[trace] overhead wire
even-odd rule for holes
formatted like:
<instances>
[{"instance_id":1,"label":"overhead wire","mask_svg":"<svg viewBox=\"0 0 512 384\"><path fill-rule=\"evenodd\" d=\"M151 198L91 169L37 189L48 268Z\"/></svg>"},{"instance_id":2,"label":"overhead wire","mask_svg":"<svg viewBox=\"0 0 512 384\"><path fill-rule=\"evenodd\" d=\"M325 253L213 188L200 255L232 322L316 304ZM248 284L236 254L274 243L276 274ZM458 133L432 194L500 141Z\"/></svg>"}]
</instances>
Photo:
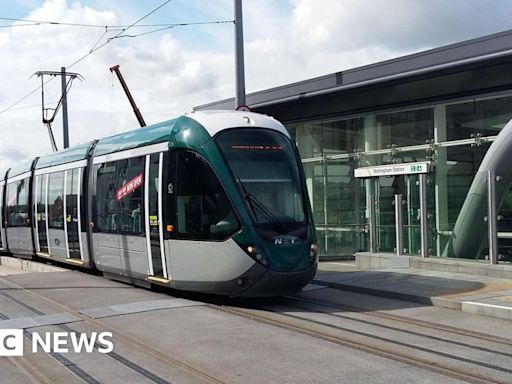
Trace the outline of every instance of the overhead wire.
<instances>
[{"instance_id":1,"label":"overhead wire","mask_svg":"<svg viewBox=\"0 0 512 384\"><path fill-rule=\"evenodd\" d=\"M173 0L167 0L157 7L140 18L136 21L125 28L124 28L117 34L113 38L109 39L102 44L98 45L99 40L89 52L66 67L68 69L74 66L82 61L93 53L104 47L120 35L125 32L163 7ZM38 87L31 91L27 94L10 105L6 108L0 111L0 114L7 112L20 103L25 100L40 89L49 82L53 80L56 77L52 77Z\"/></svg>"},{"instance_id":2,"label":"overhead wire","mask_svg":"<svg viewBox=\"0 0 512 384\"><path fill-rule=\"evenodd\" d=\"M222 21L203 22L191 23L185 23L171 24L167 26L153 30L139 33L138 34L130 35L121 34L120 36L114 37L117 38L121 38L125 37L134 38L154 33L159 32L177 27L186 26L198 25L219 24L234 23L234 21L232 20L226 20ZM113 39L115 38L111 38L109 39Z\"/></svg>"},{"instance_id":3,"label":"overhead wire","mask_svg":"<svg viewBox=\"0 0 512 384\"><path fill-rule=\"evenodd\" d=\"M74 26L77 27L102 28L107 28L112 31L116 29L121 30L119 29L136 28L163 27L179 26L194 25L206 24L221 23L228 23L233 22L233 20L213 21L202 22L180 23L172 23L150 24L139 24L130 26L128 25L111 25L76 23L53 21L32 20L26 19L20 19L12 18L0 17L0 20L13 21L17 21L26 22L26 24L18 24L0 25L0 27L9 27L26 26L49 25Z\"/></svg>"}]
</instances>

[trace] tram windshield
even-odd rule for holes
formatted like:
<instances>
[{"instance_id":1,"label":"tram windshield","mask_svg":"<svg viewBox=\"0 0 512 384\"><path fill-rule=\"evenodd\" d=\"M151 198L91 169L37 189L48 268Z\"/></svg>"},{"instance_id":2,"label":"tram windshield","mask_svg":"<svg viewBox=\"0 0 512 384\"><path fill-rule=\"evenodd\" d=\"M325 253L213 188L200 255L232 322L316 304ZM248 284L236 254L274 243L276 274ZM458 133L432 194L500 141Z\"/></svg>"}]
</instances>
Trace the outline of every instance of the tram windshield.
<instances>
[{"instance_id":1,"label":"tram windshield","mask_svg":"<svg viewBox=\"0 0 512 384\"><path fill-rule=\"evenodd\" d=\"M218 135L216 140L238 184L256 224L271 224L281 233L284 224L305 223L304 198L302 191L297 161L290 141L283 135L275 131L260 129L244 129L227 130Z\"/></svg>"}]
</instances>

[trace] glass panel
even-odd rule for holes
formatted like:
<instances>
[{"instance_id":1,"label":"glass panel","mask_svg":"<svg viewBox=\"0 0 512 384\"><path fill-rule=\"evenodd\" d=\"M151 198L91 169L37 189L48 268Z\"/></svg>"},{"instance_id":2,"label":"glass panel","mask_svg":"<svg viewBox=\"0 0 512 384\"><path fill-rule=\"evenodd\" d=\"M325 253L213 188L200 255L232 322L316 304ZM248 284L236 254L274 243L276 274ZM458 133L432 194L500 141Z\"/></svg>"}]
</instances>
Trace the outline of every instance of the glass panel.
<instances>
[{"instance_id":1,"label":"glass panel","mask_svg":"<svg viewBox=\"0 0 512 384\"><path fill-rule=\"evenodd\" d=\"M500 131L512 117L512 97L503 97L501 98L478 101L477 100L475 108L476 132L483 136L490 136L497 135Z\"/></svg>"},{"instance_id":2,"label":"glass panel","mask_svg":"<svg viewBox=\"0 0 512 384\"><path fill-rule=\"evenodd\" d=\"M117 206L116 202L117 170L117 162L111 162L98 165L96 165L96 200L94 216L95 227L95 231L100 232L113 233L117 233Z\"/></svg>"},{"instance_id":3,"label":"glass panel","mask_svg":"<svg viewBox=\"0 0 512 384\"><path fill-rule=\"evenodd\" d=\"M402 253L412 255L421 255L421 225L420 221L421 217L420 200L420 184L419 175L410 175L404 176L405 184L405 193L403 196L403 202L402 206L403 210L403 241L404 249Z\"/></svg>"},{"instance_id":4,"label":"glass panel","mask_svg":"<svg viewBox=\"0 0 512 384\"><path fill-rule=\"evenodd\" d=\"M79 170L77 169L67 171L66 186L66 217L68 238L69 258L80 259L80 251L78 225L78 184Z\"/></svg>"},{"instance_id":5,"label":"glass panel","mask_svg":"<svg viewBox=\"0 0 512 384\"><path fill-rule=\"evenodd\" d=\"M142 208L143 204L142 202L144 179L144 157L137 157L118 162L118 188L116 191L116 198L118 207L117 212L118 225L119 233L133 235L143 235L143 230L142 219L144 214Z\"/></svg>"},{"instance_id":6,"label":"glass panel","mask_svg":"<svg viewBox=\"0 0 512 384\"><path fill-rule=\"evenodd\" d=\"M351 153L363 147L363 118L354 118L327 122L313 122L294 124L288 127L290 134L297 144L301 158L319 157L323 154L328 154Z\"/></svg>"},{"instance_id":7,"label":"glass panel","mask_svg":"<svg viewBox=\"0 0 512 384\"><path fill-rule=\"evenodd\" d=\"M56 229L64 229L64 218L63 201L64 179L64 172L57 172L49 175L48 200L49 228Z\"/></svg>"},{"instance_id":8,"label":"glass panel","mask_svg":"<svg viewBox=\"0 0 512 384\"><path fill-rule=\"evenodd\" d=\"M395 194L402 194L403 199L406 195L405 180L404 176L387 176L376 178L376 217L377 251L384 252L396 252L396 237L395 214Z\"/></svg>"},{"instance_id":9,"label":"glass panel","mask_svg":"<svg viewBox=\"0 0 512 384\"><path fill-rule=\"evenodd\" d=\"M28 224L29 213L28 215L28 178L16 182L8 184L7 191L7 218L9 227L26 227Z\"/></svg>"},{"instance_id":10,"label":"glass panel","mask_svg":"<svg viewBox=\"0 0 512 384\"><path fill-rule=\"evenodd\" d=\"M328 160L326 166L322 167L327 171L325 192L326 200L325 204L327 224L317 224L319 243L319 254L324 255L352 255L356 252L364 250L367 242L365 231L367 224L367 218L365 218L366 199L365 194L365 185L363 180L354 178L354 168L357 167L358 161L351 159L341 159L337 160Z\"/></svg>"},{"instance_id":11,"label":"glass panel","mask_svg":"<svg viewBox=\"0 0 512 384\"><path fill-rule=\"evenodd\" d=\"M323 163L319 162L313 163L304 163L303 166L306 179L306 185L308 190L308 194L312 208L313 214L313 220L316 225L320 225L325 224L324 209L324 185L323 178L324 168Z\"/></svg>"},{"instance_id":12,"label":"glass panel","mask_svg":"<svg viewBox=\"0 0 512 384\"><path fill-rule=\"evenodd\" d=\"M218 179L204 159L195 153L182 151L178 153L177 168L177 219L178 237L182 239L209 240L222 240L227 238L238 230L239 224L228 199Z\"/></svg>"},{"instance_id":13,"label":"glass panel","mask_svg":"<svg viewBox=\"0 0 512 384\"><path fill-rule=\"evenodd\" d=\"M374 127L368 127L365 130L367 134L376 136L376 149L384 149L392 146L401 147L424 144L429 140L433 139L433 108L426 108L424 109L414 110L382 114L376 115L376 122Z\"/></svg>"},{"instance_id":14,"label":"glass panel","mask_svg":"<svg viewBox=\"0 0 512 384\"><path fill-rule=\"evenodd\" d=\"M48 253L47 235L46 226L46 187L46 183L48 175L40 175L36 177L36 204L37 216L36 220L37 224L38 237L40 250L41 252Z\"/></svg>"},{"instance_id":15,"label":"glass panel","mask_svg":"<svg viewBox=\"0 0 512 384\"><path fill-rule=\"evenodd\" d=\"M446 108L446 135L448 141L454 140L467 139L473 137L475 133L475 120L474 122L475 103L472 101L464 103L452 105L448 105Z\"/></svg>"},{"instance_id":16,"label":"glass panel","mask_svg":"<svg viewBox=\"0 0 512 384\"><path fill-rule=\"evenodd\" d=\"M451 230L454 226L475 175L486 152L491 144L487 143L478 147L465 146L447 147L447 168L446 177L448 209L448 219Z\"/></svg>"},{"instance_id":17,"label":"glass panel","mask_svg":"<svg viewBox=\"0 0 512 384\"><path fill-rule=\"evenodd\" d=\"M480 146L460 146L444 148L441 150L446 151L446 161L437 165L437 171L435 177L436 195L438 208L435 212L436 216L436 225L439 236L437 250L438 256L443 253L448 240L454 227L471 185L484 156L491 143L486 143ZM460 257L475 258L483 258L485 254L481 253L478 255L460 255Z\"/></svg>"},{"instance_id":18,"label":"glass panel","mask_svg":"<svg viewBox=\"0 0 512 384\"><path fill-rule=\"evenodd\" d=\"M245 129L227 131L218 136L216 140L240 188L244 195L247 206L257 224L305 223L304 200L297 161L292 144L285 136L274 131L255 129Z\"/></svg>"}]
</instances>

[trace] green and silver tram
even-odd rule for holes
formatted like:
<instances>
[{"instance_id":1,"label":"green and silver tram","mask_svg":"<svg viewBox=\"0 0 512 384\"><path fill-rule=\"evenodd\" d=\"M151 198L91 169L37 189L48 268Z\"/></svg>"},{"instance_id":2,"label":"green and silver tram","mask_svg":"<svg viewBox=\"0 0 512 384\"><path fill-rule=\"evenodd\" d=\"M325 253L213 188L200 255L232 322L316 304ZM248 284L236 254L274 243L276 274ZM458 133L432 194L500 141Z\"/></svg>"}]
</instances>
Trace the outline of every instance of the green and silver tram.
<instances>
[{"instance_id":1,"label":"green and silver tram","mask_svg":"<svg viewBox=\"0 0 512 384\"><path fill-rule=\"evenodd\" d=\"M247 112L225 111L191 112L175 119L85 144L41 157L8 172L0 183L1 223L0 248L15 255L44 258L100 270L108 277L141 285L160 284L178 289L236 296L263 296L280 294L299 290L313 278L317 267L315 232L301 164L296 148L284 126L271 117Z\"/></svg>"}]
</instances>

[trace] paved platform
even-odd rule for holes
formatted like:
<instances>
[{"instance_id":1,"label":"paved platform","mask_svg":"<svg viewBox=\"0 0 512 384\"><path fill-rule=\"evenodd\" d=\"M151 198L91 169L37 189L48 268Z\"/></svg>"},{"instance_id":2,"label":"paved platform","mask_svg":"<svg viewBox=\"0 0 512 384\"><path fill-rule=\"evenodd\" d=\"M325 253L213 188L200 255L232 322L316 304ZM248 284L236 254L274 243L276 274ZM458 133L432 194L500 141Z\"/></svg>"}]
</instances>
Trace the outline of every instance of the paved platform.
<instances>
[{"instance_id":1,"label":"paved platform","mask_svg":"<svg viewBox=\"0 0 512 384\"><path fill-rule=\"evenodd\" d=\"M445 383L462 384L462 380L454 379L433 371L309 335L229 313L195 295L173 296L173 292L142 289L81 272L52 267L46 264L28 262L0 266L0 328L24 328L25 355L17 357L0 357L0 383L27 383L35 382L77 384L85 382L91 384L110 383L114 384L135 383L181 384L202 383L284 383L333 384L342 382L353 383ZM40 347L34 352L31 347L34 334L55 336L62 333L85 334L92 340L94 333L111 332L115 350L102 355L96 347L92 352L44 352ZM509 330L508 321L494 320L490 327L488 321L465 314L464 317L474 317L467 327L479 330L488 328L498 336ZM311 285L302 295L329 295L331 299L342 301L357 294ZM418 312L447 310L404 302L392 303L393 312ZM305 315L347 327L350 320L327 313L317 313L306 310ZM286 306L283 311L290 311L293 316L305 313L303 309L291 306L292 302L280 298L261 301L264 305ZM353 273L346 267L340 270L336 264L332 276ZM442 319L463 314L454 310ZM365 296L364 303L369 304L377 297ZM464 321L459 318L450 320L459 325ZM383 329L377 328L378 337L381 341ZM377 298L381 302L389 299Z\"/></svg>"},{"instance_id":2,"label":"paved platform","mask_svg":"<svg viewBox=\"0 0 512 384\"><path fill-rule=\"evenodd\" d=\"M313 284L309 286L308 290L326 287L334 288L378 296L459 310L475 314L508 320L512 320L512 279L494 277L460 273L429 270L414 268L392 268L376 270L361 270L352 262L321 262Z\"/></svg>"}]
</instances>

